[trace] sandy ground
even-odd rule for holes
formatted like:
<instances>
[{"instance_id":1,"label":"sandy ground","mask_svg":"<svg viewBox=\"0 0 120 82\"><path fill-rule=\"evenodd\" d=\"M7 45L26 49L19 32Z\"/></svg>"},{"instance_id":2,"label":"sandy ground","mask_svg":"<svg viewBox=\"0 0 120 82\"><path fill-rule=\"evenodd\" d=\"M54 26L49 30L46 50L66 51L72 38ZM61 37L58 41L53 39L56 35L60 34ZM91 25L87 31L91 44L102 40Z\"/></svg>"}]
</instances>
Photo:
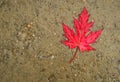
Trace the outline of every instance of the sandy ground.
<instances>
[{"instance_id":1,"label":"sandy ground","mask_svg":"<svg viewBox=\"0 0 120 82\"><path fill-rule=\"evenodd\" d=\"M120 0L0 0L0 82L120 82ZM63 22L68 25L72 28L73 26L73 17L77 18L79 13L85 5L91 15L89 20L94 20L95 24L91 30L97 30L103 28L105 29L95 44L91 45L97 50L83 53L79 52L77 57L75 61L71 64L67 63L76 49L70 49L59 42L64 39L63 35L62 37L63 31L61 23Z\"/></svg>"}]
</instances>

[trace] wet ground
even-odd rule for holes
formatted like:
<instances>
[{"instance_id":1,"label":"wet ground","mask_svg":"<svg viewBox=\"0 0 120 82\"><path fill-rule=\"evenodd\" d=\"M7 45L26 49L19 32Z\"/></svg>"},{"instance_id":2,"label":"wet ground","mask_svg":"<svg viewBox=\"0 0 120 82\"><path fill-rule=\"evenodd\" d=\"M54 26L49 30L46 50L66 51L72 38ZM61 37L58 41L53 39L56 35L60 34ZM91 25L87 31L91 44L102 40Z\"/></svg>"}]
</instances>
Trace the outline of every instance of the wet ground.
<instances>
[{"instance_id":1,"label":"wet ground","mask_svg":"<svg viewBox=\"0 0 120 82\"><path fill-rule=\"evenodd\" d=\"M120 82L120 25L120 0L0 0L0 82ZM97 30L103 28L105 29L95 44L91 45L97 50L83 53L79 52L75 61L71 64L67 63L76 49L70 49L59 42L65 38L62 36L63 32L61 23L63 22L68 25L72 28L73 26L73 17L77 18L79 13L80 13L85 5L87 9L90 14L91 14L90 19L95 21L95 25L93 26L92 30Z\"/></svg>"}]
</instances>

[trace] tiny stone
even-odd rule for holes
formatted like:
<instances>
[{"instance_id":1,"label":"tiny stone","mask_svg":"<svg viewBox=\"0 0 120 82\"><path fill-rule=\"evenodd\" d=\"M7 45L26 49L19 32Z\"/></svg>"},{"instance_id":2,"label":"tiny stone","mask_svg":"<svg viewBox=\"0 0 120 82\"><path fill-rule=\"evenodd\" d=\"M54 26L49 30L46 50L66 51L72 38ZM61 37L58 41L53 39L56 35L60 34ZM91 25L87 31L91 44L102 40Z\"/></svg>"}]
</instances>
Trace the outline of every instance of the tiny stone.
<instances>
[{"instance_id":1,"label":"tiny stone","mask_svg":"<svg viewBox=\"0 0 120 82\"><path fill-rule=\"evenodd\" d=\"M51 56L51 59L54 59L54 56Z\"/></svg>"},{"instance_id":2,"label":"tiny stone","mask_svg":"<svg viewBox=\"0 0 120 82\"><path fill-rule=\"evenodd\" d=\"M56 35L56 33L53 34Z\"/></svg>"},{"instance_id":3,"label":"tiny stone","mask_svg":"<svg viewBox=\"0 0 120 82\"><path fill-rule=\"evenodd\" d=\"M35 35L36 34L32 34L33 38Z\"/></svg>"}]
</instances>

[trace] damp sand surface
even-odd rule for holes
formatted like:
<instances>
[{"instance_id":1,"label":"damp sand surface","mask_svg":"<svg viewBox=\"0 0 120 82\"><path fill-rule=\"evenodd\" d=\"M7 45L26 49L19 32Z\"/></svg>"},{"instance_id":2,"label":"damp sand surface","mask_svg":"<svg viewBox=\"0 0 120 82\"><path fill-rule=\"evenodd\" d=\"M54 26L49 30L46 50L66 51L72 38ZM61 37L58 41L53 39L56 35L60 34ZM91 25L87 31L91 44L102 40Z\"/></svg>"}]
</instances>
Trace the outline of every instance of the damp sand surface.
<instances>
[{"instance_id":1,"label":"damp sand surface","mask_svg":"<svg viewBox=\"0 0 120 82\"><path fill-rule=\"evenodd\" d=\"M120 0L0 0L0 82L120 82L120 10ZM75 51L75 49L70 49L64 45L59 42L64 39L63 35L62 37L63 31L61 23L63 22L69 26L73 29L73 17L77 18L79 13L81 12L84 6L85 6L90 14L90 21L94 20L95 22L94 26L93 26L92 30L96 30L104 28L104 30L102 34L96 42L92 46L97 49L95 51L85 52L84 53L78 52L77 57L73 63L69 64L68 62L72 55Z\"/></svg>"}]
</instances>

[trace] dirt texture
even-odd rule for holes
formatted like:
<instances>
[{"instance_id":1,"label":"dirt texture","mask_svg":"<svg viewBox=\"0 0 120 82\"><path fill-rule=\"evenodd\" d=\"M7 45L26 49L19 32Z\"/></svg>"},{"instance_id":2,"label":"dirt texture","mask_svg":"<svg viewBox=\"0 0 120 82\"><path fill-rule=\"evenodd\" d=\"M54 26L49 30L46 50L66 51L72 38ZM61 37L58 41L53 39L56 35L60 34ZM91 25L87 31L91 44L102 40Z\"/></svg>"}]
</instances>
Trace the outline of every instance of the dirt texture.
<instances>
[{"instance_id":1,"label":"dirt texture","mask_svg":"<svg viewBox=\"0 0 120 82\"><path fill-rule=\"evenodd\" d=\"M120 82L120 0L0 0L0 82ZM92 45L97 50L93 51L87 52L82 53L82 52L77 53L77 57L73 63L69 64L68 62L72 56L76 49L70 49L59 42L64 39L62 25L61 23L63 22L72 28L73 28L73 17L77 18L79 13L82 11L83 7L86 7L91 16L90 17L90 21L94 19L95 23L92 30L96 30L104 28L103 32L97 41L97 42Z\"/></svg>"}]
</instances>

